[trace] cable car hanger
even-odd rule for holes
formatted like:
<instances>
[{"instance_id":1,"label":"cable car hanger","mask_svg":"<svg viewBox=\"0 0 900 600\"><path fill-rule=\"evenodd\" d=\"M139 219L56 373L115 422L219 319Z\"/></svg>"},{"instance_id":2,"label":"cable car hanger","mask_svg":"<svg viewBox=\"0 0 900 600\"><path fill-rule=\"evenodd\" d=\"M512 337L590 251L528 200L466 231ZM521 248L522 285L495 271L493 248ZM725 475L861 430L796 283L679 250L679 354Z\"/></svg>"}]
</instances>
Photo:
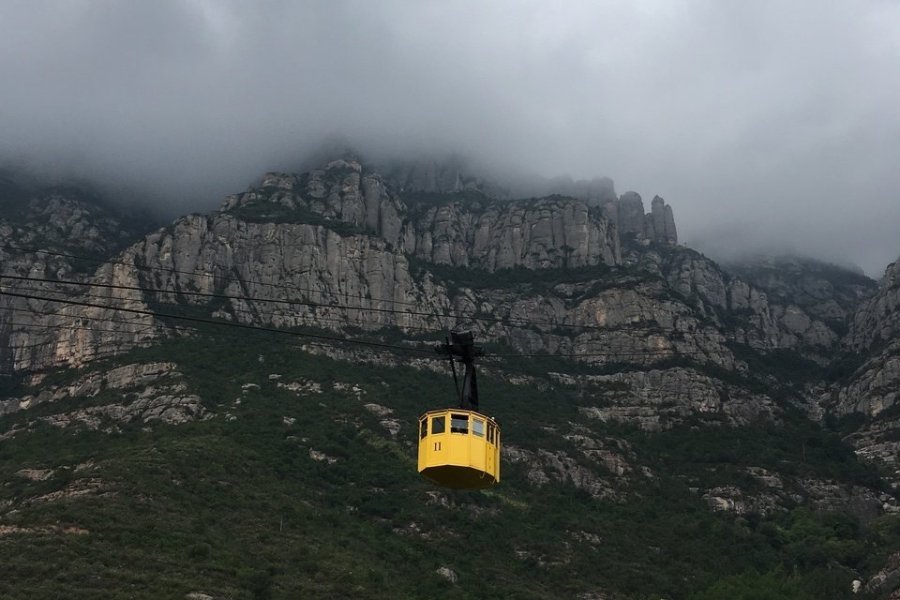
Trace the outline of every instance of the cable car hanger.
<instances>
[{"instance_id":1,"label":"cable car hanger","mask_svg":"<svg viewBox=\"0 0 900 600\"><path fill-rule=\"evenodd\" d=\"M475 371L474 359L484 355L483 346L474 346L474 336L470 330L460 332L451 332L445 343L435 346L435 351L440 354L445 354L449 359L456 389L459 400L459 407L463 409L478 411L479 405L476 370ZM457 356L464 366L464 372L462 388L459 383L455 364Z\"/></svg>"},{"instance_id":2,"label":"cable car hanger","mask_svg":"<svg viewBox=\"0 0 900 600\"><path fill-rule=\"evenodd\" d=\"M449 358L458 400L457 407L429 410L419 418L418 471L426 478L439 485L454 489L482 489L498 483L500 478L500 429L495 420L478 412L479 404L475 358L484 354L483 348L474 344L474 336L471 331L451 332L445 343L435 346L435 351ZM458 359L464 366L463 380L460 384L455 364Z\"/></svg>"}]
</instances>

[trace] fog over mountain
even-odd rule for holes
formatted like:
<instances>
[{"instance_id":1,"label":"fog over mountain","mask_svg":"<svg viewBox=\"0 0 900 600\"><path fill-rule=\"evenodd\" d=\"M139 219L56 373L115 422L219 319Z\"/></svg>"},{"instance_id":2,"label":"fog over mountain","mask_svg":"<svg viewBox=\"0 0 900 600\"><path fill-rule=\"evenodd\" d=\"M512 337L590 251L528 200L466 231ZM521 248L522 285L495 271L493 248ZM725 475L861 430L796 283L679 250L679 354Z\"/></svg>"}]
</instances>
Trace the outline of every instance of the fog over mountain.
<instances>
[{"instance_id":1,"label":"fog over mountain","mask_svg":"<svg viewBox=\"0 0 900 600\"><path fill-rule=\"evenodd\" d=\"M0 160L63 173L73 173L156 195L170 213L215 207L224 193L241 189L265 170L294 167L328 135L342 135L368 153L383 158L457 152L488 168L513 169L544 175L612 176L619 192L634 188L647 199L658 193L674 206L683 242L724 258L765 249L791 251L861 266L876 278L900 250L900 170L896 166L900 136L900 3L886 1L800 2L423 2L317 2L198 0L141 2L11 0L0 4Z\"/></svg>"}]
</instances>

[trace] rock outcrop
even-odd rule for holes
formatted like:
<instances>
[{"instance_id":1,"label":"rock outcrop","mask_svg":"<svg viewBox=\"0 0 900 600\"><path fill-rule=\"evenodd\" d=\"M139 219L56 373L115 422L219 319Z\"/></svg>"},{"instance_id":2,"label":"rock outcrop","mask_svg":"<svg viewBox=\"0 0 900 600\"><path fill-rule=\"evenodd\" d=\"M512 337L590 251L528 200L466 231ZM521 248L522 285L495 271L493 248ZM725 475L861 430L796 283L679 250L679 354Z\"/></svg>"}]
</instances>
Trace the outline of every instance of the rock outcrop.
<instances>
[{"instance_id":1,"label":"rock outcrop","mask_svg":"<svg viewBox=\"0 0 900 600\"><path fill-rule=\"evenodd\" d=\"M619 199L607 199L602 204L604 215L616 224L621 234L629 236L641 244L652 242L669 245L676 245L678 240L672 208L659 196L655 196L651 204L651 210L650 214L645 214L642 198L635 191L625 192Z\"/></svg>"},{"instance_id":2,"label":"rock outcrop","mask_svg":"<svg viewBox=\"0 0 900 600\"><path fill-rule=\"evenodd\" d=\"M750 376L778 388L779 380L750 370L746 353L790 352L823 365L838 346L841 321L870 291L866 281L820 266L817 271L798 263L798 276L777 276L763 269L728 272L696 252L678 246L672 209L656 196L647 215L639 195L630 191L615 199L611 182L597 180L584 200L560 196L523 200L499 200L463 182L460 169L454 184L437 172L409 170L402 194L384 176L347 157L302 174L268 173L254 189L228 197L218 213L186 216L145 237L90 274L76 274L63 257L10 257L3 267L14 272L79 279L94 286L68 296L91 306L61 306L49 300L16 300L27 314L0 322L9 368L18 372L86 362L153 343L162 337L185 334L170 322L150 315L167 307L194 306L221 320L283 328L439 330L457 326L474 327L480 339L505 343L518 352L563 354L597 366L627 363L633 367L605 377L604 405L583 405L594 416L661 430L697 416L738 424L758 419L777 419L780 410L769 394L752 391L742 381ZM861 410L873 417L894 405L894 360L877 361L827 401L837 416ZM893 268L878 292L855 314L849 340L858 349L893 336L898 278ZM59 230L85 233L79 220L65 218ZM728 383L708 369L723 369L737 379ZM57 298L60 290L49 284L44 296ZM47 210L65 213L53 201ZM810 402L791 391L799 405Z\"/></svg>"},{"instance_id":3,"label":"rock outcrop","mask_svg":"<svg viewBox=\"0 0 900 600\"><path fill-rule=\"evenodd\" d=\"M37 300L28 300L8 294L17 293L39 296L73 298L87 291L76 286L55 284L53 280L85 282L101 263L140 237L151 225L150 220L127 215L102 200L94 191L78 186L44 186L21 174L0 173L0 275L37 278L47 281L25 282L6 277L0 296L0 371L7 374L27 369L69 364L66 360L58 361L59 356L69 356L69 347L90 330L103 331L104 324L76 319L77 327L71 326L78 311L62 311L59 304ZM115 330L112 335L92 340L91 357L125 349ZM81 314L87 318L95 314L89 310Z\"/></svg>"},{"instance_id":4,"label":"rock outcrop","mask_svg":"<svg viewBox=\"0 0 900 600\"><path fill-rule=\"evenodd\" d=\"M51 404L73 399L90 400L104 394L111 396L110 401L40 417L37 421L57 427L79 426L94 430L104 428L108 429L132 422L178 424L210 416L197 395L190 392L175 364L167 362L153 362L123 365L106 371L94 371L63 385L45 384L40 376L32 380L31 386L36 392L16 399L0 400L0 416L46 404Z\"/></svg>"},{"instance_id":5,"label":"rock outcrop","mask_svg":"<svg viewBox=\"0 0 900 600\"><path fill-rule=\"evenodd\" d=\"M106 258L135 240L150 226L150 218L131 215L105 201L98 193L85 186L71 185L44 185L28 175L0 170L0 252L5 271L10 263L33 262L35 254L48 257L39 250L80 255L92 258ZM75 265L75 270L81 272L89 271L92 266L83 262ZM60 260L53 264L58 268L72 267L72 263Z\"/></svg>"},{"instance_id":6,"label":"rock outcrop","mask_svg":"<svg viewBox=\"0 0 900 600\"><path fill-rule=\"evenodd\" d=\"M796 305L812 318L821 321L840 336L846 335L848 323L861 304L877 290L877 283L861 273L812 259L789 256L755 257L740 263L727 264L724 268L765 293L770 302L785 306Z\"/></svg>"},{"instance_id":7,"label":"rock outcrop","mask_svg":"<svg viewBox=\"0 0 900 600\"><path fill-rule=\"evenodd\" d=\"M861 455L887 465L893 474L892 484L900 490L900 374L900 261L889 265L877 291L860 305L853 318L845 343L847 354L843 360L855 368L822 395L821 402L836 418L862 417L862 421L847 437Z\"/></svg>"},{"instance_id":8,"label":"rock outcrop","mask_svg":"<svg viewBox=\"0 0 900 600\"><path fill-rule=\"evenodd\" d=\"M495 197L478 178L435 164L382 175L348 156L302 174L268 173L252 189L227 198L219 212L185 216L123 248L120 240L86 210L52 196L32 205L34 224L1 225L0 235L12 241L56 235L49 247L104 256L97 268L82 269L65 253L0 253L6 293L0 300L0 337L14 390L0 400L1 443L41 428L126 433L214 418L193 379L206 380L178 357L179 365L128 352L170 338L203 335L179 317L349 337L398 343L396 338L430 340L455 327L469 327L489 349L482 370L512 400L522 400L503 453L511 478L529 488L526 494L483 495L466 507L474 516L539 507L540 494L578 491L586 502L621 503L658 491L657 483L673 483L695 506L766 518L797 506L852 515L863 523L898 510L895 497L855 462L836 432L863 458L888 465L900 486L900 395L900 267L893 265L877 291L869 280L829 266L798 261L729 270L678 243L672 209L656 196L648 213L634 191L616 198L611 181L572 182L565 194L522 200ZM407 461L416 439L410 404L393 403L404 384L397 380L336 382L330 374L257 371L255 349L241 358L256 381L231 377L216 404L223 426L237 426L273 395L278 403L261 418L278 426L278 443L303 444L302 461L336 474L351 462L342 437L317 436L333 421L390 460ZM412 359L380 349L360 350L319 337L300 349L311 364L326 357L387 369L446 370L433 353ZM33 464L11 471L17 480L40 487L60 466ZM565 547L603 546L602 536L578 527ZM543 553L519 546L513 556L547 566ZM461 510L446 496L429 490L444 510ZM872 580L894 583L894 561ZM392 531L426 538L416 523ZM83 489L65 487L50 499L83 493ZM779 442L760 451L756 434ZM43 373L59 366L80 370ZM173 357L187 345L174 342ZM439 576L456 581L450 568ZM749 517L739 527L756 527Z\"/></svg>"},{"instance_id":9,"label":"rock outcrop","mask_svg":"<svg viewBox=\"0 0 900 600\"><path fill-rule=\"evenodd\" d=\"M673 245L677 244L677 235L672 208L659 196L655 196L651 204L651 213L647 216L646 231L647 237L655 241Z\"/></svg>"},{"instance_id":10,"label":"rock outcrop","mask_svg":"<svg viewBox=\"0 0 900 600\"><path fill-rule=\"evenodd\" d=\"M750 393L738 386L728 385L696 370L677 367L663 370L626 371L608 375L588 375L577 377L555 374L560 381L584 390L584 400L593 402L580 406L579 410L587 417L608 421L616 421L636 424L647 431L657 431L671 427L693 417L713 423L725 422L734 425L743 425L753 422L773 420L778 412L774 402L764 395ZM602 404L596 404L596 399L601 399Z\"/></svg>"},{"instance_id":11,"label":"rock outcrop","mask_svg":"<svg viewBox=\"0 0 900 600\"><path fill-rule=\"evenodd\" d=\"M477 192L459 198L450 195L410 206L391 190L379 174L365 171L358 162L340 160L301 176L270 173L263 178L259 189L227 198L222 210L248 219L307 222L316 218L324 224L344 225L343 233L373 233L400 252L432 263L483 269L490 271L507 268L558 268L617 263L620 259L616 233L609 223L593 214L585 202L556 197L527 201L497 201Z\"/></svg>"},{"instance_id":12,"label":"rock outcrop","mask_svg":"<svg viewBox=\"0 0 900 600\"><path fill-rule=\"evenodd\" d=\"M876 293L857 310L853 318L848 339L849 346L856 351L862 351L870 349L873 345L886 343L895 340L900 333L900 260L888 266Z\"/></svg>"},{"instance_id":13,"label":"rock outcrop","mask_svg":"<svg viewBox=\"0 0 900 600\"><path fill-rule=\"evenodd\" d=\"M398 195L383 177L352 159L339 159L301 175L268 173L254 189L227 198L220 212L184 217L149 235L94 272L80 300L97 306L56 306L50 301L28 301L43 313L25 327L6 328L12 368L21 371L76 364L150 344L161 337L183 334L170 323L146 314L187 305L207 309L210 317L280 328L308 327L418 330L442 330L456 326L473 326L482 340L504 342L519 352L565 354L595 365L626 363L645 367L671 360L743 373L748 367L733 354L732 343L758 351L830 347L836 337L802 310L768 304L767 296L695 252L678 247L670 208L658 197L646 215L639 195L629 192L597 209L585 201L560 196L508 202L470 191L418 198ZM736 423L754 413L774 415L768 398L713 383L710 405L686 396L674 403L673 416L721 410ZM655 407L622 399L621 419L644 423ZM663 371L661 393L678 399L682 371ZM83 330L64 327L79 317L89 324ZM725 393L732 399L722 407L717 398Z\"/></svg>"},{"instance_id":14,"label":"rock outcrop","mask_svg":"<svg viewBox=\"0 0 900 600\"><path fill-rule=\"evenodd\" d=\"M459 201L428 208L406 229L403 249L414 256L432 263L464 267L473 267L489 271L522 267L529 269L568 268L618 264L621 260L616 234L606 221L596 218L584 202L557 197L499 204L494 202L466 203Z\"/></svg>"}]
</instances>

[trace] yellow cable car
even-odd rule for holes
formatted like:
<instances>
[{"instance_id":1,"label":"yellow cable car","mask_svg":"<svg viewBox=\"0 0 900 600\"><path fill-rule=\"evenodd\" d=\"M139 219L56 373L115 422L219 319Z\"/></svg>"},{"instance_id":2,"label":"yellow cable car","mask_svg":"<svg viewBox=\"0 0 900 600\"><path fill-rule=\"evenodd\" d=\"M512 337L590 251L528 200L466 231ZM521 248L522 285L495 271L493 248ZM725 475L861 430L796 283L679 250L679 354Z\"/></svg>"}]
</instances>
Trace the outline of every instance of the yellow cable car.
<instances>
[{"instance_id":1,"label":"yellow cable car","mask_svg":"<svg viewBox=\"0 0 900 600\"><path fill-rule=\"evenodd\" d=\"M448 354L461 403L458 408L430 410L419 418L418 470L423 476L437 484L454 489L483 489L500 481L500 429L495 420L477 412L478 406L477 384L473 358L481 353L481 349L475 346L471 332L453 333L452 341L437 347L438 352ZM459 357L466 368L462 388L458 384L454 359Z\"/></svg>"},{"instance_id":2,"label":"yellow cable car","mask_svg":"<svg viewBox=\"0 0 900 600\"><path fill-rule=\"evenodd\" d=\"M458 409L431 410L420 417L419 428L418 469L423 476L440 485L455 489L482 489L500 481L500 429L494 420L475 411Z\"/></svg>"}]
</instances>

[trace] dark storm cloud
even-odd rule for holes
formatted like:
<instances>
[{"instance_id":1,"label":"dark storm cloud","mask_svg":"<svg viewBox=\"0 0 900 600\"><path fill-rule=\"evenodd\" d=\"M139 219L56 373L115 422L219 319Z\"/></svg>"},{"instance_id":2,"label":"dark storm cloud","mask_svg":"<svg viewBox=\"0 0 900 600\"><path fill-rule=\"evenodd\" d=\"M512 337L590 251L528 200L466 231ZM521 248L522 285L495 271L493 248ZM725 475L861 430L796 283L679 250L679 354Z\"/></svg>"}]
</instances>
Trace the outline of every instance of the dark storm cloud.
<instances>
[{"instance_id":1,"label":"dark storm cloud","mask_svg":"<svg viewBox=\"0 0 900 600\"><path fill-rule=\"evenodd\" d=\"M292 167L326 135L341 134L368 151L384 155L455 151L495 164L513 165L547 175L612 176L619 190L635 189L648 198L658 193L674 205L683 240L721 256L774 247L859 264L875 275L900 252L897 154L900 141L900 8L896 2L678 2L669 0L629 2L252 2L201 0L137 2L5 0L0 7L0 154L123 184L151 187L175 208L208 208L267 169Z\"/></svg>"}]
</instances>

